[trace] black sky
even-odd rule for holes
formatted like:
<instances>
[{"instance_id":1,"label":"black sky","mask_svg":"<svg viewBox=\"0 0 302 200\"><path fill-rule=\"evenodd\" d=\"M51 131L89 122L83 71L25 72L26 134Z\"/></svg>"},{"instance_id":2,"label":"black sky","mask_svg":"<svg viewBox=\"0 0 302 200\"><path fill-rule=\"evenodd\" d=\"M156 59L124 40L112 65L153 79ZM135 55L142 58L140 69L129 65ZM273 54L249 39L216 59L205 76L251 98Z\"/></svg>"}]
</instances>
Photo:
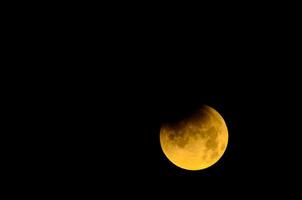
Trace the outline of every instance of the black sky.
<instances>
[{"instance_id":1,"label":"black sky","mask_svg":"<svg viewBox=\"0 0 302 200\"><path fill-rule=\"evenodd\" d=\"M201 38L192 40L188 37L180 42L175 42L177 38L169 34L149 33L159 37L148 37L141 34L134 44L132 40L118 37L118 32L109 32L111 40L104 50L98 53L94 48L83 51L67 54L68 60L73 60L76 66L65 70L58 69L56 84L48 86L57 96L48 95L44 96L53 103L48 107L54 114L54 124L64 125L56 135L65 153L56 152L62 163L62 168L55 166L67 178L75 181L86 180L91 183L108 178L127 184L131 179L142 183L154 180L156 185L168 180L196 180L202 184L218 180L227 183L231 180L244 185L256 180L260 185L265 183L276 184L275 179L299 176L299 145L300 75L292 58L295 52L283 47L281 43L276 43L277 37L251 31L246 27L235 34L226 33L221 38L218 32L210 32ZM219 162L209 169L196 172L185 171L177 168L167 160L161 150L159 142L159 132L161 123L179 118L193 111L201 104L206 104L218 110L224 118L229 130L229 143L225 154ZM100 59L91 59L99 55Z\"/></svg>"},{"instance_id":2,"label":"black sky","mask_svg":"<svg viewBox=\"0 0 302 200\"><path fill-rule=\"evenodd\" d=\"M174 19L174 14L161 17L153 10L143 19L144 8L137 9L142 13L135 14L122 7L125 13L116 13L116 5L108 14L95 7L98 11L85 13L77 9L63 9L64 17L51 13L44 18L33 13L32 18L17 17L17 23L9 23L18 29L13 31L12 39L4 38L16 53L9 58L13 76L4 84L13 85L9 97L16 111L10 111L20 122L13 122L12 144L7 150L13 152L12 160L17 161L13 166L13 174L21 175L12 181L23 179L25 186L30 180L40 185L45 181L52 187L69 188L88 187L100 192L107 191L107 187L114 188L110 195L121 194L119 188L138 194L141 186L150 191L144 195L177 192L189 193L195 191L201 196L209 190L212 198L221 189L229 195L234 195L243 188L246 195L261 194L258 192L276 193L287 187L294 190L301 178L301 74L299 22L285 18L281 9L278 18L265 12L263 18L253 9L246 14L247 5L237 9L238 13L222 8L227 13L206 13L200 10L186 20L182 11L175 10L180 16ZM229 143L224 155L218 163L207 169L196 172L185 171L176 167L164 156L159 143L159 131L162 123L180 118L190 113L203 103L215 108L225 119L229 132ZM67 10L73 10L74 14L68 14ZM268 10L275 10L269 5ZM299 19L298 15L291 18Z\"/></svg>"},{"instance_id":3,"label":"black sky","mask_svg":"<svg viewBox=\"0 0 302 200\"><path fill-rule=\"evenodd\" d=\"M84 183L95 186L104 182L108 185L112 180L123 187L134 182L137 185L154 183L153 192L167 183L172 184L197 183L209 189L208 184L222 183L221 188L226 185L229 189L234 186L249 185L256 181L256 188L272 185L282 185L293 177L300 177L299 151L299 112L300 108L299 85L299 72L293 68L288 55L272 52L268 53L257 46L248 51L232 48L228 51L224 47L223 52L211 53L202 51L198 54L198 49L192 52L158 53L162 49L153 47L148 53L142 52L134 54L132 52L108 58L108 62L101 62L107 69L97 68L87 69L77 68L59 72L65 84L59 84L53 90L58 96L47 95L44 97L53 103L47 108L53 113L50 128L55 131L49 132L50 143L49 154L56 162L50 162L50 175L67 182ZM168 161L160 148L159 133L161 123L179 118L195 109L204 103L216 109L224 118L229 130L229 142L226 152L220 161L210 168L196 172L181 170ZM282 183L277 181L285 178Z\"/></svg>"},{"instance_id":4,"label":"black sky","mask_svg":"<svg viewBox=\"0 0 302 200\"><path fill-rule=\"evenodd\" d=\"M206 180L219 180L223 181L234 180L245 183L254 180L273 182L276 177L288 178L297 174L298 162L298 148L297 144L299 135L297 127L299 105L298 88L298 74L288 67L286 58L281 61L277 55L270 54L271 58L261 58L250 53L227 54L220 57L220 53L207 59L201 56L194 60L188 56L177 56L165 59L145 57L138 59L136 63L123 69L110 69L109 72L96 71L92 78L85 77L77 90L78 98L75 102L83 101L78 113L73 111L78 118L73 126L77 127L76 132L71 138L75 138L75 158L83 168L82 175L93 176L97 179L109 174L114 179L126 181L131 179L163 181L178 178L187 178L201 181ZM159 142L159 130L162 122L172 120L190 112L201 104L207 104L219 111L226 121L229 131L229 142L225 155L217 164L210 168L195 173L178 169L167 160L161 150Z\"/></svg>"},{"instance_id":5,"label":"black sky","mask_svg":"<svg viewBox=\"0 0 302 200\"><path fill-rule=\"evenodd\" d=\"M144 177L164 179L171 177L209 177L225 179L236 178L243 179L261 179L272 178L277 173L282 176L282 170L290 168L288 164L293 156L290 152L296 146L289 144L297 132L292 133L295 119L293 112L289 107L295 107L296 100L292 98L292 94L287 88L287 84L278 82L287 74L274 68L269 72L264 72L262 67L236 65L233 69L228 62L220 62L219 66L226 66L223 68L199 61L194 70L185 65L180 67L180 71L172 66L168 71L147 69L145 74L122 75L114 79L121 81L109 89L99 89L93 102L93 106L100 101L96 111L90 110L93 114L88 119L96 117L91 123L95 123L92 129L94 133L86 145L95 148L93 155L98 158L98 152L102 155L97 165L104 166L111 172L113 176L130 178L137 175ZM184 171L173 166L164 156L159 145L159 129L162 122L172 120L190 112L202 104L210 105L219 111L224 117L229 129L229 144L226 152L221 161L209 169L194 173ZM91 139L94 145L89 145ZM106 81L102 87L106 86Z\"/></svg>"}]
</instances>

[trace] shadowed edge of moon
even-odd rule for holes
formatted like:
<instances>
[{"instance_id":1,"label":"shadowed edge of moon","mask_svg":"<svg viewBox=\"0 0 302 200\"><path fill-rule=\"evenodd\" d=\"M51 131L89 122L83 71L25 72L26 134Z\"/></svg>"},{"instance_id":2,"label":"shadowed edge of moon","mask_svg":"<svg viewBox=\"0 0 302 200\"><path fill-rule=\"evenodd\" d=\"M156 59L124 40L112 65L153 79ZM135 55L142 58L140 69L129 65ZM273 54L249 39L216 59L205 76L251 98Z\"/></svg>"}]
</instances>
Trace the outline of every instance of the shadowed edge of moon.
<instances>
[{"instance_id":1,"label":"shadowed edge of moon","mask_svg":"<svg viewBox=\"0 0 302 200\"><path fill-rule=\"evenodd\" d=\"M225 151L228 143L228 132L227 127L224 120L220 114L214 109L209 106L204 105L195 113L191 116L177 123L171 124L163 124L160 130L160 139L161 147L165 155L172 163L181 168L189 170L199 170L207 168L213 165L221 158ZM186 149L189 149L190 146L195 145L196 142L200 142L197 144L202 144L195 155L200 154L196 162L200 162L200 164L193 167L191 166L184 166L184 163L190 163L190 161L185 162ZM179 164L178 160L182 160ZM188 156L192 154L187 153ZM179 159L177 157L179 153Z\"/></svg>"}]
</instances>

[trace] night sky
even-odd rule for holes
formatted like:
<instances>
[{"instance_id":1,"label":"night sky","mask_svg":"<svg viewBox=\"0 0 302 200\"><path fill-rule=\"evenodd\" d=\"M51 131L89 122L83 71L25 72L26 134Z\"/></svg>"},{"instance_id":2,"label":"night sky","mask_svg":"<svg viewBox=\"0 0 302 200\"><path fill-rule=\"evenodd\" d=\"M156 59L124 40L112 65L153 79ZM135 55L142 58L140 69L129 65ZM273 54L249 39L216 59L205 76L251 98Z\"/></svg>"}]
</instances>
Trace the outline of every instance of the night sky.
<instances>
[{"instance_id":1,"label":"night sky","mask_svg":"<svg viewBox=\"0 0 302 200\"><path fill-rule=\"evenodd\" d=\"M6 83L17 86L9 91L18 97L10 97L17 111L11 113L22 121L10 126L19 128L16 132L20 135L10 134L21 144L21 150L13 150L17 156L11 158L18 161L13 170L30 178L24 179L25 184L32 179L32 173L37 175L36 183L40 184L40 180L49 182L52 186L97 189L100 193L108 187L114 188L113 193L120 194L119 188L131 187L136 194L140 185L146 187L151 193L178 191L178 187L186 186L183 192L191 191L193 184L202 197L202 192L216 188L214 193L225 187L232 195L240 187L246 188L246 194L257 194L262 191L270 193L281 190L288 186L293 189L298 185L295 181L301 181L301 71L300 46L295 38L296 33L301 38L297 30L299 23L279 18L274 21L274 15L253 20L258 13L253 10L244 19L240 17L246 11L240 8L240 13L233 15L230 10L225 9L230 18L212 13L197 17L192 15L197 21L169 16L155 20L153 9L144 20L136 13L130 18L100 11L88 14L89 19L84 19L85 14L74 9L79 18L67 14L69 20L62 20L59 16L57 22L43 21L29 25L33 20L25 20L24 27L14 32L25 36L14 35L17 45L10 45L12 49L17 49L21 55L13 55L12 61L16 60L21 63L11 63L23 69L13 69L13 78ZM162 152L159 139L160 127L162 123L174 121L189 115L203 104L210 106L222 115L228 128L229 137L227 149L221 159L211 167L200 171L187 171L174 166ZM144 13L144 8L137 9ZM33 15L36 20L40 15ZM52 13L48 17L52 21Z\"/></svg>"},{"instance_id":2,"label":"night sky","mask_svg":"<svg viewBox=\"0 0 302 200\"><path fill-rule=\"evenodd\" d=\"M132 178L136 177L141 178L146 177L160 180L178 177L201 178L210 178L225 180L237 178L241 181L260 179L264 181L270 181L277 173L280 178L297 166L289 167L296 157L297 147L290 144L298 141L292 141L297 132L294 127L296 119L293 114L297 99L293 99L292 94L280 80L286 73L277 70L266 73L252 64L243 67L237 64L236 68L228 67L228 63L220 62L220 66L226 65L224 69L211 64L204 64L200 62L194 70L187 67L181 67L179 71L172 67L168 70L159 70L145 69L140 72L129 76L115 77L121 81L107 89L105 81L98 93L93 95L95 97L91 105L95 105L99 100L103 102L98 105L93 111L88 103L88 111L94 114L86 117L91 120L93 134L87 140L85 145L92 150L91 159L95 158L93 168L104 167L112 176ZM159 132L161 123L177 119L190 113L201 104L209 105L218 110L225 120L229 131L229 141L227 149L221 160L213 166L207 169L195 172L186 171L178 168L171 164L163 154L159 142Z\"/></svg>"},{"instance_id":3,"label":"night sky","mask_svg":"<svg viewBox=\"0 0 302 200\"><path fill-rule=\"evenodd\" d=\"M209 41L204 48L200 42L198 47L191 40L192 45L175 43L168 34L159 42L155 38L127 49L132 43L122 38L115 43L122 48L111 45L100 56L106 60L89 60L90 52L87 56L77 57L77 64L81 66L102 66L93 68L73 68L59 73L64 83L58 85L54 93L59 94L58 99L49 95L49 99L55 103L50 105L50 110L62 108L55 120L68 126L58 129L57 136L64 149L63 153L57 152L64 168L57 168L67 178L75 181L84 180L90 183L108 179L127 184L133 180L142 183L153 181L157 186L166 181L194 180L202 184L219 181L226 184L231 180L240 185L256 181L263 186L267 184L277 185L279 179L284 178L289 181L291 177L300 177L299 151L300 119L299 114L301 109L299 93L300 89L300 74L291 58L291 53L279 50L273 40L260 40L256 38L235 37L236 43L230 38L219 38ZM190 114L199 106L204 104L211 106L223 116L229 130L229 141L225 154L216 164L207 169L193 172L180 169L169 162L162 152L159 141L159 134L161 123L176 120ZM72 55L71 60L76 58Z\"/></svg>"},{"instance_id":4,"label":"night sky","mask_svg":"<svg viewBox=\"0 0 302 200\"><path fill-rule=\"evenodd\" d=\"M165 186L165 183L173 184L196 184L209 189L207 184L230 188L245 185L249 188L263 189L268 185L279 187L300 176L299 113L300 108L299 85L299 73L286 65L287 59L276 63L277 56L265 59L238 53L226 56L194 57L187 56L153 57L136 56L138 60L128 58L122 59L119 64L135 62L130 66L117 69L113 66L105 71L101 69L88 70L84 73L80 70L73 76L74 69L68 72L69 80L63 85L58 85L60 98L48 99L55 103L49 108L54 114L54 126L48 126L57 131L50 144L49 153L56 162L50 162L50 175L57 176L57 180L81 184L86 183L90 186L96 187L104 182L109 185L117 183L122 186L134 183L136 185L154 183L153 191ZM161 123L176 120L190 114L199 106L205 104L211 106L223 116L229 130L229 142L223 157L214 165L207 169L193 172L180 169L169 162L160 148L159 135ZM58 143L61 148L51 146Z\"/></svg>"},{"instance_id":5,"label":"night sky","mask_svg":"<svg viewBox=\"0 0 302 200\"><path fill-rule=\"evenodd\" d=\"M295 83L298 79L293 78L286 83L282 80L286 76L296 75L275 68L267 72L262 71L263 67L260 61L251 63L243 61L231 66L231 60L217 63L201 61L189 64L182 63L179 69L172 67L155 70L151 65L143 69L125 69L110 80L95 79L99 81L89 83L90 87L82 90L85 95L79 98L86 103L81 112L88 114L81 116L85 121L85 123L76 124L83 127L77 130L79 134L77 140L83 145L76 145L79 152L84 151L82 158L87 164L85 168L91 166L93 171L97 171L97 177L107 174L125 180L135 177L161 180L178 177L221 179L221 180L236 179L243 181L259 179L265 181L270 181L277 173L279 177L295 172L298 147L292 144L297 143L296 137L299 133L297 126L296 110L299 106L295 93L298 92ZM221 160L213 166L207 169L195 172L186 171L176 167L169 162L162 152L159 142L159 132L161 123L173 120L188 114L202 104L208 105L216 109L225 119L229 132L229 141L227 149ZM97 168L106 168L98 172Z\"/></svg>"}]
</instances>

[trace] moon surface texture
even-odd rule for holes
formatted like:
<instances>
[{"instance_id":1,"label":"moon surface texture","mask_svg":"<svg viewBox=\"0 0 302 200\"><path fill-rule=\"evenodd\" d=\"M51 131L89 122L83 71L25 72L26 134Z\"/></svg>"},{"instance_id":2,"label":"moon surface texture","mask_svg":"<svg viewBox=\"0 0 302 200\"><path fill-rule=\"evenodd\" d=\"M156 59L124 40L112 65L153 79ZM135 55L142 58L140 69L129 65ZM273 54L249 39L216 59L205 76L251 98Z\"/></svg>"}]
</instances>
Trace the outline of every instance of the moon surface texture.
<instances>
[{"instance_id":1,"label":"moon surface texture","mask_svg":"<svg viewBox=\"0 0 302 200\"><path fill-rule=\"evenodd\" d=\"M160 141L161 147L165 155L172 163L181 168L188 170L199 170L207 168L213 165L221 158L225 151L228 143L228 130L225 121L219 113L211 107L204 105L197 112L186 118L175 123L163 124L160 131Z\"/></svg>"}]
</instances>

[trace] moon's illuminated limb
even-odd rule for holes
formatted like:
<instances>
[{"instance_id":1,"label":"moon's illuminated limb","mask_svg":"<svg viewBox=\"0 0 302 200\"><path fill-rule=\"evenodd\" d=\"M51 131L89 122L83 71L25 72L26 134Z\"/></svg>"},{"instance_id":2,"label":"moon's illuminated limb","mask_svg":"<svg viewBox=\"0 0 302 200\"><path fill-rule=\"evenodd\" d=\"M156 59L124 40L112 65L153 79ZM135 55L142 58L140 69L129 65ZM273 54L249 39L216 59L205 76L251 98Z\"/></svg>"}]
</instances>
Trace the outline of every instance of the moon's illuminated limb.
<instances>
[{"instance_id":1,"label":"moon's illuminated limb","mask_svg":"<svg viewBox=\"0 0 302 200\"><path fill-rule=\"evenodd\" d=\"M160 132L160 142L163 152L172 163L181 168L189 170L198 170L208 168L217 162L223 155L226 149L228 141L228 132L226 124L224 120L218 112L209 106L202 106L198 112L190 117L174 125L168 124L162 125Z\"/></svg>"}]
</instances>

